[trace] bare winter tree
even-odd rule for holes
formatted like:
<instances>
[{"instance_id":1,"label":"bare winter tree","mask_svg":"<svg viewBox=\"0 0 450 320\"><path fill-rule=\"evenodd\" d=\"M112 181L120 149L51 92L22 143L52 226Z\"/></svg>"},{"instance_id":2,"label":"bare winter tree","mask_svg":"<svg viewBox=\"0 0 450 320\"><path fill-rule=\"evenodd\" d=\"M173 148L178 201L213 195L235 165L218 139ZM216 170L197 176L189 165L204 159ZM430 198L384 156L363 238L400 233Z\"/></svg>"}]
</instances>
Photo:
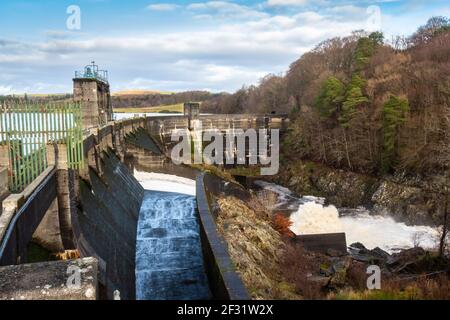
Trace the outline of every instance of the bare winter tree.
<instances>
[{"instance_id":1,"label":"bare winter tree","mask_svg":"<svg viewBox=\"0 0 450 320\"><path fill-rule=\"evenodd\" d=\"M446 186L445 185L444 192L444 204L443 221L443 225L442 232L440 240L439 251L440 256L444 256L445 252L448 233L449 227L449 216L448 211L449 193L450 189Z\"/></svg>"}]
</instances>

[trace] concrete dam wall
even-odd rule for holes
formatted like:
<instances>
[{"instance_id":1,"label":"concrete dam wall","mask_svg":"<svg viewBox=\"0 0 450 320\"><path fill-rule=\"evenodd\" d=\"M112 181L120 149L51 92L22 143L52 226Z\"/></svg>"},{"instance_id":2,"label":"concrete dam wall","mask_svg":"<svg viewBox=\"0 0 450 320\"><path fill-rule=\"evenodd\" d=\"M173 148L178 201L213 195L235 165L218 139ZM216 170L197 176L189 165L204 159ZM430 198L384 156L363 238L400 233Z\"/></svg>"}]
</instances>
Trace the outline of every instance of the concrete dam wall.
<instances>
[{"instance_id":1,"label":"concrete dam wall","mask_svg":"<svg viewBox=\"0 0 450 320\"><path fill-rule=\"evenodd\" d=\"M98 174L94 169L89 169L89 181L80 178L79 189L81 209L72 218L72 225L75 237L76 246L83 256L91 256L98 258L99 282L106 288L106 298L113 298L114 290L119 290L122 299L135 299L135 270L136 232L140 209L144 195L144 190L131 173L111 150L109 151L102 152L101 159L102 174Z\"/></svg>"}]
</instances>

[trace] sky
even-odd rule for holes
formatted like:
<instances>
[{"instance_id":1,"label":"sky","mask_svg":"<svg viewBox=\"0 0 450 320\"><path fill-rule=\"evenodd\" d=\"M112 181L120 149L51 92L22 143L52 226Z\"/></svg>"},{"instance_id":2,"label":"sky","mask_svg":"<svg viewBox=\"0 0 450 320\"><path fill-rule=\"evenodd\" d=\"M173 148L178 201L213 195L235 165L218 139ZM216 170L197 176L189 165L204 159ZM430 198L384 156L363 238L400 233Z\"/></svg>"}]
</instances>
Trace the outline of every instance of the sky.
<instances>
[{"instance_id":1,"label":"sky","mask_svg":"<svg viewBox=\"0 0 450 320\"><path fill-rule=\"evenodd\" d=\"M81 70L92 61L96 61L100 68L108 70L112 92L135 89L168 91L207 90L214 92L234 91L245 85L257 84L261 78L270 73L282 74L288 70L290 64L322 41L332 37L349 35L353 30L383 31L388 39L395 35L410 35L431 16L441 15L450 17L450 4L448 0L336 0L255 0L215 1L189 0L171 1L127 0L0 0L0 94L39 93L71 93L74 70Z\"/></svg>"}]
</instances>

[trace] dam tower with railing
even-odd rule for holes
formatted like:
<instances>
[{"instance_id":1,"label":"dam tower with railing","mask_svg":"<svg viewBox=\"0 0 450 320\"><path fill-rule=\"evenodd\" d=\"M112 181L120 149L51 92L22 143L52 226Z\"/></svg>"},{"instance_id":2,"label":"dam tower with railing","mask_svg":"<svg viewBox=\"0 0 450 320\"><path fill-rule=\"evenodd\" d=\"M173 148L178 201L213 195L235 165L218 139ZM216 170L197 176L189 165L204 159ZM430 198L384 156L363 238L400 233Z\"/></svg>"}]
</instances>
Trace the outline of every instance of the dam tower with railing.
<instances>
[{"instance_id":1,"label":"dam tower with railing","mask_svg":"<svg viewBox=\"0 0 450 320\"><path fill-rule=\"evenodd\" d=\"M104 70L100 70L94 61L89 65L85 66L84 71L76 71L73 81L74 88L73 86L74 101L82 103L83 128L88 129L102 127L112 120L113 115L110 91L110 86L108 80L108 71Z\"/></svg>"}]
</instances>

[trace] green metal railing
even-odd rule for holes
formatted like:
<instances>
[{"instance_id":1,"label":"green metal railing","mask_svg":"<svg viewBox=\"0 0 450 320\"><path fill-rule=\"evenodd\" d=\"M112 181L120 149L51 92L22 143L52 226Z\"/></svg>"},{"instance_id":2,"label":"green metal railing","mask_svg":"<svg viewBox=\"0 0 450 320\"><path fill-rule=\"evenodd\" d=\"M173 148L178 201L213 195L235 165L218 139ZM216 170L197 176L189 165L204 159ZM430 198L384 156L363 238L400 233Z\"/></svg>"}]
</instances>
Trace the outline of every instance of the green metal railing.
<instances>
[{"instance_id":1,"label":"green metal railing","mask_svg":"<svg viewBox=\"0 0 450 320\"><path fill-rule=\"evenodd\" d=\"M67 145L67 158L69 169L81 169L83 165L83 137L81 111L80 103L58 103L34 104L24 101L9 101L0 103L0 144L2 153L1 158L8 160L9 186L11 192L20 192L47 168L47 145L56 143Z\"/></svg>"}]
</instances>

